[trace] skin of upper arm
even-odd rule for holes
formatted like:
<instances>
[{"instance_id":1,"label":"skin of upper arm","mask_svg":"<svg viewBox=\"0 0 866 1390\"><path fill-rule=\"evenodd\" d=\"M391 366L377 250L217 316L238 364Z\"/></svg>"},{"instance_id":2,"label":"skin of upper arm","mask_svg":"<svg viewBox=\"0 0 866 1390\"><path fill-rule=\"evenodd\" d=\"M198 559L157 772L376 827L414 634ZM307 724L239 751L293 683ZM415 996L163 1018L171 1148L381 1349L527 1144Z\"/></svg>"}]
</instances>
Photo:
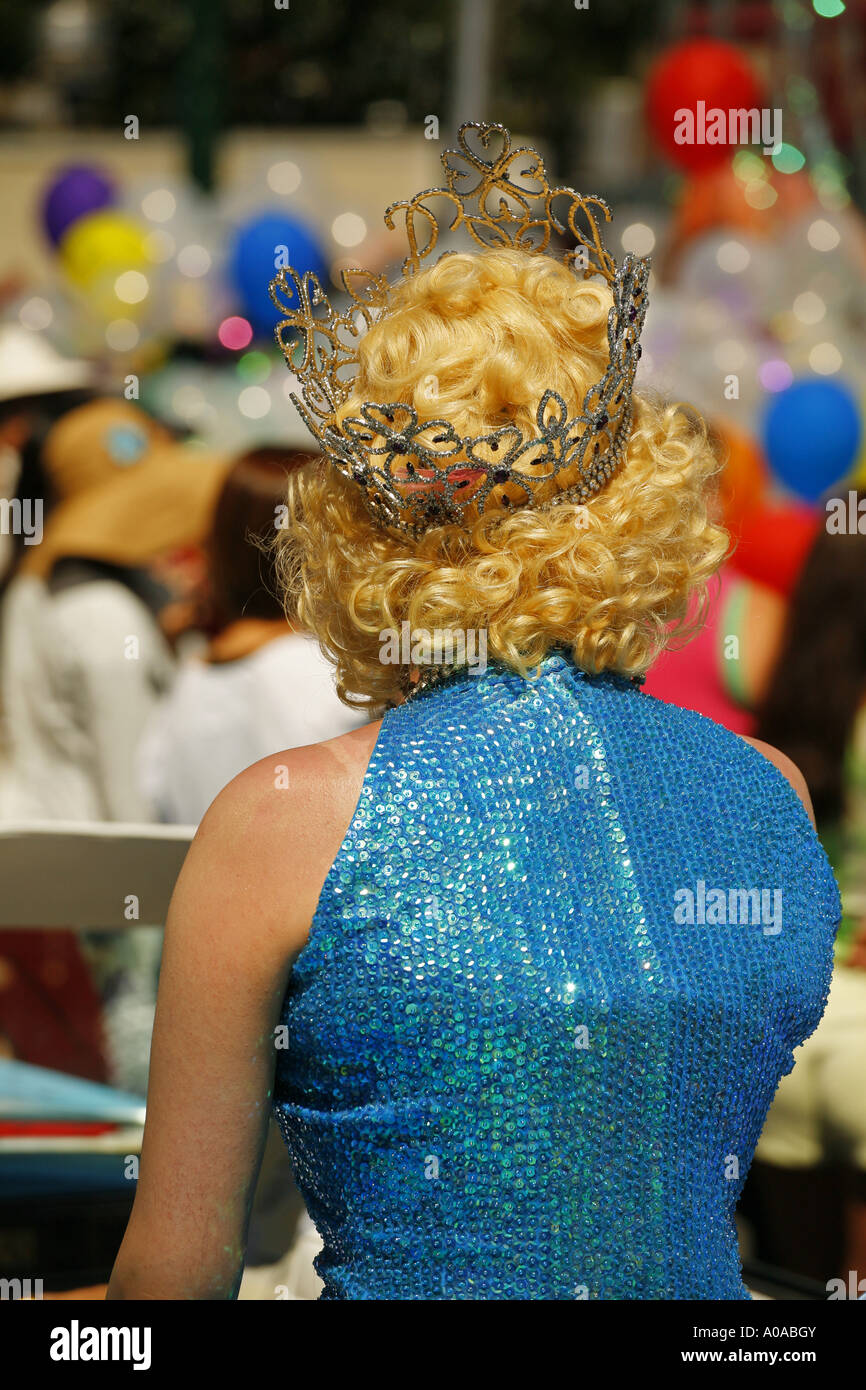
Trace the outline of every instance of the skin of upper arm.
<instances>
[{"instance_id":1,"label":"skin of upper arm","mask_svg":"<svg viewBox=\"0 0 866 1390\"><path fill-rule=\"evenodd\" d=\"M181 871L168 913L151 1052L146 1119L136 1200L106 1295L111 1299L230 1299L235 1297L242 1272L248 1219L270 1114L274 1066L274 1036L293 958L305 939L323 881L355 806L362 776L349 758L343 787L334 742L280 753L247 769L220 794L201 823Z\"/></svg>"},{"instance_id":2,"label":"skin of upper arm","mask_svg":"<svg viewBox=\"0 0 866 1390\"><path fill-rule=\"evenodd\" d=\"M778 768L790 783L800 798L814 828L816 823L810 795L806 781L802 773L795 763L785 754L773 746L751 737L740 736Z\"/></svg>"}]
</instances>

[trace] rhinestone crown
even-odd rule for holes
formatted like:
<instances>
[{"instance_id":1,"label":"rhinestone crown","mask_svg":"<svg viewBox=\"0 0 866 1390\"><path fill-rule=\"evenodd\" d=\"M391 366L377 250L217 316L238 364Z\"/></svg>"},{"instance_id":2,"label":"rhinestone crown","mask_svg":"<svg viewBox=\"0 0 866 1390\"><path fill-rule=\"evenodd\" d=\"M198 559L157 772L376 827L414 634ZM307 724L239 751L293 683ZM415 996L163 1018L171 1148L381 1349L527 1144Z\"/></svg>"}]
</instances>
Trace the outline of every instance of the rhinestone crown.
<instances>
[{"instance_id":1,"label":"rhinestone crown","mask_svg":"<svg viewBox=\"0 0 866 1390\"><path fill-rule=\"evenodd\" d=\"M369 512L381 526L415 537L432 527L466 520L487 509L586 501L602 489L623 461L631 427L633 381L641 351L639 339L647 307L650 260L626 255L619 267L603 245L598 220L610 221L611 211L604 201L549 182L541 156L530 147L512 148L509 132L500 124L468 122L459 129L459 147L441 154L446 186L425 190L386 209L385 223L392 231L401 213L410 250L402 265L404 278L416 274L439 241L440 224L427 202L438 197L450 203L448 232L463 228L481 249L513 248L547 255L554 232L578 243L561 258L585 279L602 276L613 293L607 328L609 363L601 379L586 392L580 415L569 418L566 402L552 389L543 394L536 413L537 434L528 441L514 423L481 435L461 436L448 420L422 418L407 402L363 403L359 415L336 422L336 410L352 393L362 335L389 310L389 286L385 277L356 267L340 272L349 303L341 314L335 311L316 274L285 267L270 284L271 298L285 317L276 327L276 339L300 382L302 399L293 393L292 401L333 465L362 491ZM470 133L476 136L484 154L470 147ZM299 335L302 355L300 365L293 364ZM495 140L500 152L486 153ZM419 247L419 229L427 238Z\"/></svg>"}]
</instances>

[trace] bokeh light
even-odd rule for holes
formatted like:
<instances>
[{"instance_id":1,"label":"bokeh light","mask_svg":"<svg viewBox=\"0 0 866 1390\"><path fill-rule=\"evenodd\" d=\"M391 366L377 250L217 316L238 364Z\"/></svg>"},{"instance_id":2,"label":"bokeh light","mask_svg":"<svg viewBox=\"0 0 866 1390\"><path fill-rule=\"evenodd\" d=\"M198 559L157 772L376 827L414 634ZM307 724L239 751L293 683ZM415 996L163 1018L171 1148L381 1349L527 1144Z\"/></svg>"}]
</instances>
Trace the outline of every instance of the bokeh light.
<instances>
[{"instance_id":1,"label":"bokeh light","mask_svg":"<svg viewBox=\"0 0 866 1390\"><path fill-rule=\"evenodd\" d=\"M750 251L740 241L730 240L720 244L716 254L716 260L720 269L729 274L737 274L742 272L749 266L751 259Z\"/></svg>"},{"instance_id":2,"label":"bokeh light","mask_svg":"<svg viewBox=\"0 0 866 1390\"><path fill-rule=\"evenodd\" d=\"M645 256L651 253L656 243L656 235L650 226L641 222L636 222L626 227L622 232L621 243L624 250L628 253L641 257Z\"/></svg>"},{"instance_id":3,"label":"bokeh light","mask_svg":"<svg viewBox=\"0 0 866 1390\"><path fill-rule=\"evenodd\" d=\"M265 352L254 350L244 354L238 361L237 366L238 375L246 382L251 384L260 383L267 379L272 369L272 361Z\"/></svg>"},{"instance_id":4,"label":"bokeh light","mask_svg":"<svg viewBox=\"0 0 866 1390\"><path fill-rule=\"evenodd\" d=\"M753 180L746 185L744 192L745 201L751 207L757 210L766 210L775 204L778 198L778 194L775 188L766 180Z\"/></svg>"},{"instance_id":5,"label":"bokeh light","mask_svg":"<svg viewBox=\"0 0 866 1390\"><path fill-rule=\"evenodd\" d=\"M784 142L777 153L772 156L772 162L777 171L783 174L792 174L802 169L805 163L805 155L795 146Z\"/></svg>"},{"instance_id":6,"label":"bokeh light","mask_svg":"<svg viewBox=\"0 0 866 1390\"><path fill-rule=\"evenodd\" d=\"M177 205L175 198L169 189L161 188L150 192L141 200L141 211L148 220L160 223L168 221L175 215Z\"/></svg>"},{"instance_id":7,"label":"bokeh light","mask_svg":"<svg viewBox=\"0 0 866 1390\"><path fill-rule=\"evenodd\" d=\"M846 185L846 179L851 171L850 163L836 151L830 150L824 153L812 169L810 177L820 202L828 209L834 211L847 207L852 200Z\"/></svg>"},{"instance_id":8,"label":"bokeh light","mask_svg":"<svg viewBox=\"0 0 866 1390\"><path fill-rule=\"evenodd\" d=\"M300 185L302 180L301 170L296 163L287 160L277 162L270 166L267 175L267 183L274 192L286 196L295 192Z\"/></svg>"},{"instance_id":9,"label":"bokeh light","mask_svg":"<svg viewBox=\"0 0 866 1390\"><path fill-rule=\"evenodd\" d=\"M139 328L132 320L124 318L113 320L107 325L105 332L105 340L109 348L118 352L128 352L137 346L140 336Z\"/></svg>"},{"instance_id":10,"label":"bokeh light","mask_svg":"<svg viewBox=\"0 0 866 1390\"><path fill-rule=\"evenodd\" d=\"M270 394L262 386L249 386L240 392L238 399L238 407L242 415L250 419L261 419L270 412L272 404Z\"/></svg>"},{"instance_id":11,"label":"bokeh light","mask_svg":"<svg viewBox=\"0 0 866 1390\"><path fill-rule=\"evenodd\" d=\"M252 327L248 320L240 316L229 316L221 322L218 329L218 339L223 346L231 350L241 350L249 345L253 336Z\"/></svg>"},{"instance_id":12,"label":"bokeh light","mask_svg":"<svg viewBox=\"0 0 866 1390\"><path fill-rule=\"evenodd\" d=\"M125 303L130 305L139 303L146 298L149 292L149 282L146 276L137 270L129 270L118 276L114 283L114 290L118 299Z\"/></svg>"},{"instance_id":13,"label":"bokeh light","mask_svg":"<svg viewBox=\"0 0 866 1390\"><path fill-rule=\"evenodd\" d=\"M177 257L178 267L182 274L190 278L198 278L206 274L211 266L211 257L207 249L199 244L191 243L181 249Z\"/></svg>"},{"instance_id":14,"label":"bokeh light","mask_svg":"<svg viewBox=\"0 0 866 1390\"><path fill-rule=\"evenodd\" d=\"M814 113L820 109L820 98L814 83L805 77L797 75L791 77L787 84L788 97L794 109L799 113Z\"/></svg>"},{"instance_id":15,"label":"bokeh light","mask_svg":"<svg viewBox=\"0 0 866 1390\"><path fill-rule=\"evenodd\" d=\"M735 339L724 339L717 344L713 352L715 364L723 371L737 371L743 367L747 359L746 349L743 343Z\"/></svg>"},{"instance_id":16,"label":"bokeh light","mask_svg":"<svg viewBox=\"0 0 866 1390\"><path fill-rule=\"evenodd\" d=\"M146 235L144 243L145 253L149 261L155 264L162 264L170 260L175 255L176 245L174 237L162 228L155 228Z\"/></svg>"},{"instance_id":17,"label":"bokeh light","mask_svg":"<svg viewBox=\"0 0 866 1390\"><path fill-rule=\"evenodd\" d=\"M768 360L761 364L758 374L761 385L766 391L774 393L786 390L792 383L794 379L793 371L786 361L777 358Z\"/></svg>"},{"instance_id":18,"label":"bokeh light","mask_svg":"<svg viewBox=\"0 0 866 1390\"><path fill-rule=\"evenodd\" d=\"M40 331L49 327L53 320L54 312L49 302L44 298L36 296L29 299L20 307L18 315L19 321L24 327L34 331Z\"/></svg>"},{"instance_id":19,"label":"bokeh light","mask_svg":"<svg viewBox=\"0 0 866 1390\"><path fill-rule=\"evenodd\" d=\"M193 420L201 416L208 404L203 392L198 388L190 384L186 384L176 389L171 398L171 408L179 418L186 420Z\"/></svg>"},{"instance_id":20,"label":"bokeh light","mask_svg":"<svg viewBox=\"0 0 866 1390\"><path fill-rule=\"evenodd\" d=\"M827 341L814 345L809 354L809 364L813 371L820 375L831 375L839 371L842 365L842 355L834 343Z\"/></svg>"},{"instance_id":21,"label":"bokeh light","mask_svg":"<svg viewBox=\"0 0 866 1390\"><path fill-rule=\"evenodd\" d=\"M793 304L793 313L801 323L809 325L818 324L826 315L826 305L819 295L811 291L805 291L796 297Z\"/></svg>"},{"instance_id":22,"label":"bokeh light","mask_svg":"<svg viewBox=\"0 0 866 1390\"><path fill-rule=\"evenodd\" d=\"M833 224L824 219L818 219L810 225L807 234L807 238L813 249L823 252L828 252L833 250L839 245L841 238L839 231Z\"/></svg>"},{"instance_id":23,"label":"bokeh light","mask_svg":"<svg viewBox=\"0 0 866 1390\"><path fill-rule=\"evenodd\" d=\"M352 247L360 245L367 235L367 225L363 218L353 212L347 212L337 216L334 220L331 227L331 234L339 246Z\"/></svg>"},{"instance_id":24,"label":"bokeh light","mask_svg":"<svg viewBox=\"0 0 866 1390\"><path fill-rule=\"evenodd\" d=\"M732 162L733 171L736 177L746 184L759 180L768 180L767 168L763 160L752 151L743 149L738 151L734 156Z\"/></svg>"}]
</instances>

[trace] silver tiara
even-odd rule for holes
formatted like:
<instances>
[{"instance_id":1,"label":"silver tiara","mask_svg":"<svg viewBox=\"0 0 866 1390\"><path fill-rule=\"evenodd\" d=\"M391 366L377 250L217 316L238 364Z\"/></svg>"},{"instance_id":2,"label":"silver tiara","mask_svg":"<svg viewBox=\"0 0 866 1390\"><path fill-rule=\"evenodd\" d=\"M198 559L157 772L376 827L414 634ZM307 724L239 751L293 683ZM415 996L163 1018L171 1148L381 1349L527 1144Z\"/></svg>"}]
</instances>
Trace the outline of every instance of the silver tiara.
<instances>
[{"instance_id":1,"label":"silver tiara","mask_svg":"<svg viewBox=\"0 0 866 1390\"><path fill-rule=\"evenodd\" d=\"M302 400L292 393L291 400L335 467L361 490L369 512L380 525L416 538L432 527L468 521L486 510L586 501L601 490L623 462L632 422L632 387L641 352L639 340L648 304L649 259L626 255L619 267L603 245L598 220L611 221L610 209L601 198L580 195L569 187L550 185L541 156L531 147L512 148L509 132L500 124L468 122L459 129L459 148L442 153L445 184L388 207L384 223L393 230L395 215L402 214L410 252L402 264L403 277L414 276L437 246L441 225L427 201L439 198L449 202L449 233L463 227L482 250L509 248L546 255L554 233L572 237L578 244L561 259L585 279L602 276L614 299L607 319L609 364L600 380L587 391L579 416L569 417L565 401L553 389L544 392L536 412L537 434L527 440L514 423L481 435L461 436L448 420L424 418L407 402L364 402L358 415L336 422L337 410L352 393L362 335L389 311L390 289L385 277L356 267L340 272L350 304L337 314L315 273L285 267L270 284L271 298L285 317L276 328L276 339L300 383ZM484 154L469 147L468 136L476 135ZM298 337L303 358L296 366ZM486 154L495 140L500 152ZM419 231L427 237L419 248Z\"/></svg>"}]
</instances>

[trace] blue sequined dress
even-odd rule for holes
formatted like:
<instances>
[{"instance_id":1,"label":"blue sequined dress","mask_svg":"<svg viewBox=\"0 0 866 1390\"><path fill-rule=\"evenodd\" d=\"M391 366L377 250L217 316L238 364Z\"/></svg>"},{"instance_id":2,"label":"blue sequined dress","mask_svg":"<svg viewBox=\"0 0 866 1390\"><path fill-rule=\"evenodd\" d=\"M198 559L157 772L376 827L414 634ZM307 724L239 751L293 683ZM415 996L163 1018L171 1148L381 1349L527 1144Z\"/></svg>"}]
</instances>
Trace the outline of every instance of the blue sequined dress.
<instances>
[{"instance_id":1,"label":"blue sequined dress","mask_svg":"<svg viewBox=\"0 0 866 1390\"><path fill-rule=\"evenodd\" d=\"M587 676L558 652L528 681L493 665L481 676L460 672L385 715L350 828L325 881L307 943L294 966L282 1014L289 1046L277 1051L274 1105L305 1201L325 1244L317 1263L326 1299L746 1299L732 1215L768 1108L795 1049L816 1026L826 1004L840 901L829 863L788 781L751 746L706 718L658 701L616 675Z\"/></svg>"}]
</instances>

